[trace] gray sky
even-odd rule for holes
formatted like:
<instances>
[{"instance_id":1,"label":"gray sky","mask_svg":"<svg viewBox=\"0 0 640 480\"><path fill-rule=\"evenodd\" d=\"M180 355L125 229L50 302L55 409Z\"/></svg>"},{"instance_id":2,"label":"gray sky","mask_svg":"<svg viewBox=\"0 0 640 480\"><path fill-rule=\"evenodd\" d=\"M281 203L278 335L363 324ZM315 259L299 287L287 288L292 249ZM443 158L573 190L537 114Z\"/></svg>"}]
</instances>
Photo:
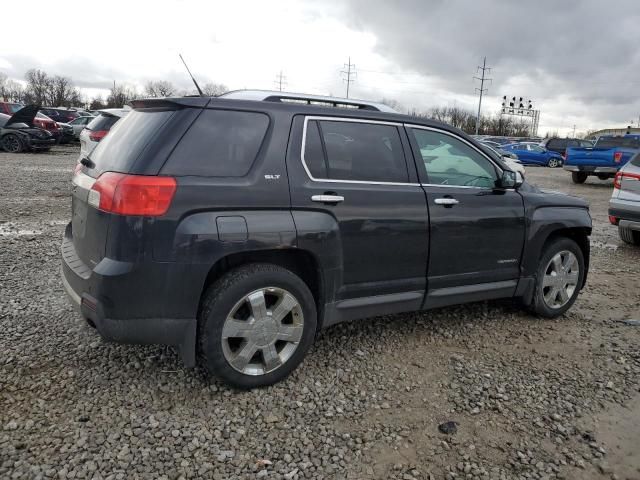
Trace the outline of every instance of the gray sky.
<instances>
[{"instance_id":1,"label":"gray sky","mask_svg":"<svg viewBox=\"0 0 640 480\"><path fill-rule=\"evenodd\" d=\"M541 111L541 131L571 132L575 123L577 131L613 126L622 127L639 121L640 17L637 0L567 0L526 2L507 0L423 0L185 1L112 1L108 4L65 0L63 9L49 0L30 1L33 13L26 31L21 21L8 21L3 24L4 41L0 44L0 71L20 80L28 68L41 68L50 73L70 76L91 97L116 81L140 87L149 79L168 79L184 89L192 87L176 54L182 52L201 84L210 81L225 83L231 88L274 88L275 75L283 69L288 90L344 96L345 86L339 73L350 54L358 74L350 96L370 99L393 98L408 108L424 109L445 105L478 108L473 75L486 54L493 81L482 107L485 114L497 112L503 95L530 98ZM3 17L19 19L25 15L18 1L3 6Z\"/></svg>"}]
</instances>

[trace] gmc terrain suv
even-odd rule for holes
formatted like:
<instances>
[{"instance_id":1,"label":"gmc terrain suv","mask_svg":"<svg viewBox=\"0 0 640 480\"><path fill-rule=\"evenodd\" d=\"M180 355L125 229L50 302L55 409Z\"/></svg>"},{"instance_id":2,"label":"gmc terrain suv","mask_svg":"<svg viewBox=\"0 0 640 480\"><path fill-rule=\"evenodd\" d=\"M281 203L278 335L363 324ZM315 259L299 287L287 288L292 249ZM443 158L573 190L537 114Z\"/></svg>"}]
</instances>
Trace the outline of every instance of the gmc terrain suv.
<instances>
[{"instance_id":1,"label":"gmc terrain suv","mask_svg":"<svg viewBox=\"0 0 640 480\"><path fill-rule=\"evenodd\" d=\"M506 168L500 157L456 129L439 122L397 114L386 106L352 100L241 90L216 98L193 97L134 101L131 113L117 124L88 157L82 159L73 177L72 221L66 228L62 248L63 284L84 317L106 340L177 345L186 366L194 366L198 357L210 372L235 387L246 388L268 385L283 379L301 362L320 329L343 321L498 298L514 298L540 316L559 317L573 304L587 277L591 221L587 204L578 198L537 189Z\"/></svg>"}]
</instances>

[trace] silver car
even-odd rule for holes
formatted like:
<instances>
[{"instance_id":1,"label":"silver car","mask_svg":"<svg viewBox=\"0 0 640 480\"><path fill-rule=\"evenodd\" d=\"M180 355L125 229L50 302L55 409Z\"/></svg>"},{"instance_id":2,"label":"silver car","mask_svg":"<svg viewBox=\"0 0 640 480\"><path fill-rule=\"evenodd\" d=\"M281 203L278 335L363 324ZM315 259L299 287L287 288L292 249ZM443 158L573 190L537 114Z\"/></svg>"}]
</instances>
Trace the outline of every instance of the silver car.
<instances>
[{"instance_id":1,"label":"silver car","mask_svg":"<svg viewBox=\"0 0 640 480\"><path fill-rule=\"evenodd\" d=\"M618 226L619 233L620 237L624 242L635 245L640 245L640 153L634 156L630 161L617 172L614 181L614 188L609 205L609 219L611 223Z\"/></svg>"},{"instance_id":2,"label":"silver car","mask_svg":"<svg viewBox=\"0 0 640 480\"><path fill-rule=\"evenodd\" d=\"M73 128L73 134L74 138L79 140L80 132L96 117L92 116L80 116L67 123Z\"/></svg>"}]
</instances>

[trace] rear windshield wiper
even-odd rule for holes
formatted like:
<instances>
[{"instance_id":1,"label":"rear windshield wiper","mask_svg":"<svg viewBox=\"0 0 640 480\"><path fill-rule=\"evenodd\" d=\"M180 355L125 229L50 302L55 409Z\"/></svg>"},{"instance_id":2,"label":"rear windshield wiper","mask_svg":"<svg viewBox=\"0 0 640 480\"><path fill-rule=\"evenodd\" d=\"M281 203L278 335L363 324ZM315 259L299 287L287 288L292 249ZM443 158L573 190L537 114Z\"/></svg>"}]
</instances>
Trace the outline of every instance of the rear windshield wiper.
<instances>
[{"instance_id":1,"label":"rear windshield wiper","mask_svg":"<svg viewBox=\"0 0 640 480\"><path fill-rule=\"evenodd\" d=\"M95 163L87 157L83 157L80 161L81 164L86 167L92 169L95 167Z\"/></svg>"}]
</instances>

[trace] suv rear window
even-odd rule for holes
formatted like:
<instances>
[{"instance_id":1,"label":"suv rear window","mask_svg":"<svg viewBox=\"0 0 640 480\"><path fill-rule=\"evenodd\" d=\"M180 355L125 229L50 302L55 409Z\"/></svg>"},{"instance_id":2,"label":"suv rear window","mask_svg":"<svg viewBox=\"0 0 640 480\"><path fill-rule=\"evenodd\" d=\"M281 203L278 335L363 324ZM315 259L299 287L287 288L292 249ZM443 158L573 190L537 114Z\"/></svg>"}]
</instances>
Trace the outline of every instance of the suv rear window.
<instances>
[{"instance_id":1,"label":"suv rear window","mask_svg":"<svg viewBox=\"0 0 640 480\"><path fill-rule=\"evenodd\" d=\"M107 120L113 123L120 120L96 147L89 156L95 165L94 170L99 172L110 171L128 173L136 160L146 146L175 112L174 110L151 110L137 110L133 111L123 118L110 116ZM90 126L97 122L107 121L98 119L93 120L89 125ZM105 126L99 122L100 128Z\"/></svg>"},{"instance_id":2,"label":"suv rear window","mask_svg":"<svg viewBox=\"0 0 640 480\"><path fill-rule=\"evenodd\" d=\"M101 114L96 117L88 124L86 128L93 131L108 130L121 118L119 117L108 114Z\"/></svg>"},{"instance_id":3,"label":"suv rear window","mask_svg":"<svg viewBox=\"0 0 640 480\"><path fill-rule=\"evenodd\" d=\"M239 177L247 174L255 161L266 134L269 123L269 117L262 113L208 109L203 111L181 140L169 158L162 171L164 175L183 176L228 177Z\"/></svg>"},{"instance_id":4,"label":"suv rear window","mask_svg":"<svg viewBox=\"0 0 640 480\"><path fill-rule=\"evenodd\" d=\"M634 137L601 137L596 143L595 148L614 148L618 147L629 148L640 148L640 143L638 139Z\"/></svg>"}]
</instances>

